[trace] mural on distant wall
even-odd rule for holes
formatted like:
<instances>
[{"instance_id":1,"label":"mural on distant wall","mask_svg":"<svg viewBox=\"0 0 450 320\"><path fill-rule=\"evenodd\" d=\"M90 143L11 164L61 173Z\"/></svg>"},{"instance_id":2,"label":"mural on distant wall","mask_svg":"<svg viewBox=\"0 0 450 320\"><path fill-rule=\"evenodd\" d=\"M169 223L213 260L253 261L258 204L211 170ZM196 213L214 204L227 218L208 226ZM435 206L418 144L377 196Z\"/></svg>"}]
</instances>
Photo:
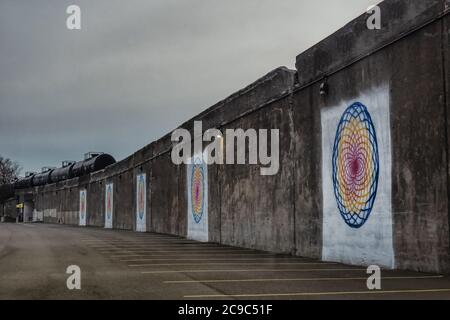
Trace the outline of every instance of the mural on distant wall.
<instances>
[{"instance_id":1,"label":"mural on distant wall","mask_svg":"<svg viewBox=\"0 0 450 320\"><path fill-rule=\"evenodd\" d=\"M204 162L201 155L195 155L187 166L187 178L188 200L188 238L200 241L208 241L208 194L207 171L207 166Z\"/></svg>"},{"instance_id":2,"label":"mural on distant wall","mask_svg":"<svg viewBox=\"0 0 450 320\"><path fill-rule=\"evenodd\" d=\"M141 232L146 232L146 174L141 174L137 176L136 200L136 231Z\"/></svg>"},{"instance_id":3,"label":"mural on distant wall","mask_svg":"<svg viewBox=\"0 0 450 320\"><path fill-rule=\"evenodd\" d=\"M87 204L86 198L87 196L87 192L86 190L82 190L80 191L79 210L79 226L86 226Z\"/></svg>"},{"instance_id":4,"label":"mural on distant wall","mask_svg":"<svg viewBox=\"0 0 450 320\"><path fill-rule=\"evenodd\" d=\"M112 229L113 225L113 185L111 182L110 184L106 184L105 191L105 228L110 229Z\"/></svg>"},{"instance_id":5,"label":"mural on distant wall","mask_svg":"<svg viewBox=\"0 0 450 320\"><path fill-rule=\"evenodd\" d=\"M389 107L389 87L379 87L363 93L351 100L343 101L334 107L321 109L322 135L322 156L323 200L323 242L322 255L324 260L356 264L377 264L381 266L394 268L394 256L392 234L391 185L391 149Z\"/></svg>"},{"instance_id":6,"label":"mural on distant wall","mask_svg":"<svg viewBox=\"0 0 450 320\"><path fill-rule=\"evenodd\" d=\"M352 228L360 228L365 224L371 213L376 197L378 183L379 169L379 160L377 139L375 129L370 114L365 106L361 103L355 102L345 111L338 125L333 150L332 166L333 170L333 186L338 208L345 222Z\"/></svg>"},{"instance_id":7,"label":"mural on distant wall","mask_svg":"<svg viewBox=\"0 0 450 320\"><path fill-rule=\"evenodd\" d=\"M201 164L195 164L192 169L191 182L191 193L192 211L194 220L197 224L201 221L204 211L204 182L205 184L204 177L204 173L203 168Z\"/></svg>"}]
</instances>

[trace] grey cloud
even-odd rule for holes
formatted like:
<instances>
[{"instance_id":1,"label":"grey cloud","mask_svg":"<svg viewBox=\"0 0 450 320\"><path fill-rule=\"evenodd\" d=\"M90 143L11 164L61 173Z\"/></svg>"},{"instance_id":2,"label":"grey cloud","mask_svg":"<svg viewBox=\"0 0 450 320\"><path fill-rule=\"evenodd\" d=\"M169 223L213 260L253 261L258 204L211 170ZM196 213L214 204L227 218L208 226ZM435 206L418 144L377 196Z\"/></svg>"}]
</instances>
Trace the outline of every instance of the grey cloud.
<instances>
[{"instance_id":1,"label":"grey cloud","mask_svg":"<svg viewBox=\"0 0 450 320\"><path fill-rule=\"evenodd\" d=\"M304 0L129 0L64 1L56 0L0 0L0 154L18 160L26 170L34 170L47 165L58 165L62 159L80 159L84 152L92 150L106 151L121 159L170 131L181 123L276 67L283 65L294 68L295 56L361 13L373 2L365 0L308 1ZM82 12L82 31L70 31L65 28L66 6L75 3L81 6Z\"/></svg>"}]
</instances>

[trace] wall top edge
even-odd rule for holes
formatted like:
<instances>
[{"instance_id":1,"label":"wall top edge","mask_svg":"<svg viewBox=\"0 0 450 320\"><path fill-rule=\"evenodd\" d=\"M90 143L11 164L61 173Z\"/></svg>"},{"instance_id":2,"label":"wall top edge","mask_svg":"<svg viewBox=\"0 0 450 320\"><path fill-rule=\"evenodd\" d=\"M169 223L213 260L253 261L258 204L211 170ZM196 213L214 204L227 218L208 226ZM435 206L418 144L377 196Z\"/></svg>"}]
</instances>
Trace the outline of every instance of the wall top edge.
<instances>
[{"instance_id":1,"label":"wall top edge","mask_svg":"<svg viewBox=\"0 0 450 320\"><path fill-rule=\"evenodd\" d=\"M441 17L448 12L450 0L386 0L379 3L381 22L381 29L368 29L367 22L368 18L372 16L374 12L364 13L356 18L337 31L296 57L296 67L298 74L298 86L306 86L331 74L394 41L430 22Z\"/></svg>"}]
</instances>

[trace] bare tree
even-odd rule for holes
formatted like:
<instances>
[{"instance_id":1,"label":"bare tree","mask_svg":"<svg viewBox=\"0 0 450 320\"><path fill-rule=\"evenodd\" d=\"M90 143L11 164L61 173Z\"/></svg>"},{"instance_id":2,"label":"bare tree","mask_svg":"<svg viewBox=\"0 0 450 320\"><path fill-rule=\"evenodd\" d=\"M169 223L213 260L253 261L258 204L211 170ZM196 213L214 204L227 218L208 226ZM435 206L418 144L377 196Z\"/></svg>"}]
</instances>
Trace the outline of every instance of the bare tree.
<instances>
[{"instance_id":1,"label":"bare tree","mask_svg":"<svg viewBox=\"0 0 450 320\"><path fill-rule=\"evenodd\" d=\"M16 162L8 158L4 158L0 155L0 185L13 182L15 180L16 180L21 170L21 169L20 165Z\"/></svg>"}]
</instances>

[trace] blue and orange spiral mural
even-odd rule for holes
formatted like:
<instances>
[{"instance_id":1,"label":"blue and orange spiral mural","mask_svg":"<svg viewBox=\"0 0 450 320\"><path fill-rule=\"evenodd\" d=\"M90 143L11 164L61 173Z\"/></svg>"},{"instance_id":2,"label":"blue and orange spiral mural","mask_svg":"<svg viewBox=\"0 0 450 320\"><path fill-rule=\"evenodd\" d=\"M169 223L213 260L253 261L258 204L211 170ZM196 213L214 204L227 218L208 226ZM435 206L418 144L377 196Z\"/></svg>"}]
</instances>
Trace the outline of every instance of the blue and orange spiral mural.
<instances>
[{"instance_id":1,"label":"blue and orange spiral mural","mask_svg":"<svg viewBox=\"0 0 450 320\"><path fill-rule=\"evenodd\" d=\"M204 190L205 186L204 177L204 172L202 164L197 163L192 166L191 189L191 198L192 212L194 220L197 224L201 221L203 215L204 209Z\"/></svg>"},{"instance_id":2,"label":"blue and orange spiral mural","mask_svg":"<svg viewBox=\"0 0 450 320\"><path fill-rule=\"evenodd\" d=\"M144 175L140 175L139 177L137 195L138 193L138 214L140 219L142 220L144 216L145 212L145 179Z\"/></svg>"},{"instance_id":3,"label":"blue and orange spiral mural","mask_svg":"<svg viewBox=\"0 0 450 320\"><path fill-rule=\"evenodd\" d=\"M106 198L106 206L107 218L109 221L112 217L112 186L110 183L107 187Z\"/></svg>"},{"instance_id":4,"label":"blue and orange spiral mural","mask_svg":"<svg viewBox=\"0 0 450 320\"><path fill-rule=\"evenodd\" d=\"M363 103L356 102L346 109L338 125L334 143L332 161L333 175L332 180L338 208L342 217L348 226L355 228L360 228L366 223L372 211L376 197L378 185L379 173L379 159L377 138L373 122L369 112Z\"/></svg>"},{"instance_id":5,"label":"blue and orange spiral mural","mask_svg":"<svg viewBox=\"0 0 450 320\"><path fill-rule=\"evenodd\" d=\"M82 220L84 220L85 216L86 208L86 192L84 191L83 190L80 194L80 215Z\"/></svg>"}]
</instances>

